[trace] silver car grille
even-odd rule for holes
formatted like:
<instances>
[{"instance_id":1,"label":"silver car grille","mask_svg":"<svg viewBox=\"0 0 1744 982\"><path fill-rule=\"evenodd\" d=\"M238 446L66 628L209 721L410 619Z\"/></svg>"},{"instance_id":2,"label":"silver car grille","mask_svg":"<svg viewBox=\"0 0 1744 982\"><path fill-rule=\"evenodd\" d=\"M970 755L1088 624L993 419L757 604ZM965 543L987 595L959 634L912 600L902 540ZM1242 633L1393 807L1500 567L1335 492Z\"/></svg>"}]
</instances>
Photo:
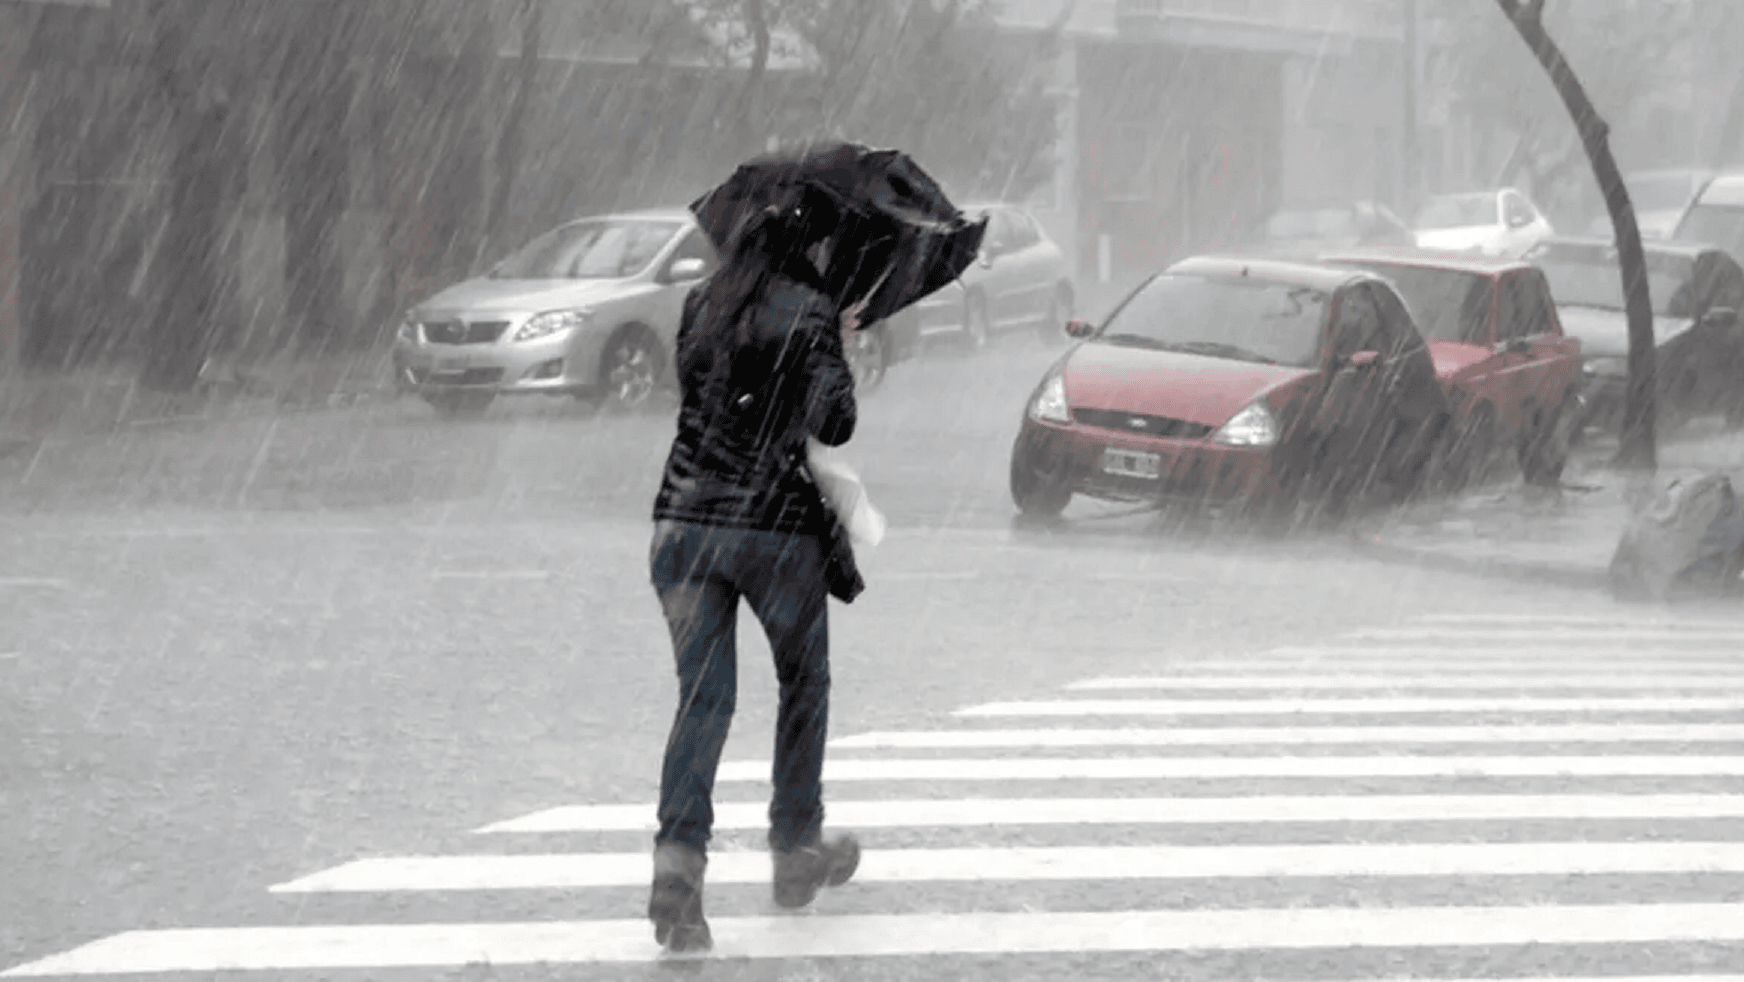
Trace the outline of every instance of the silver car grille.
<instances>
[{"instance_id":1,"label":"silver car grille","mask_svg":"<svg viewBox=\"0 0 1744 982\"><path fill-rule=\"evenodd\" d=\"M485 344L497 342L510 325L508 321L467 321L455 319L453 320L429 321L422 323L423 334L427 342L439 344Z\"/></svg>"}]
</instances>

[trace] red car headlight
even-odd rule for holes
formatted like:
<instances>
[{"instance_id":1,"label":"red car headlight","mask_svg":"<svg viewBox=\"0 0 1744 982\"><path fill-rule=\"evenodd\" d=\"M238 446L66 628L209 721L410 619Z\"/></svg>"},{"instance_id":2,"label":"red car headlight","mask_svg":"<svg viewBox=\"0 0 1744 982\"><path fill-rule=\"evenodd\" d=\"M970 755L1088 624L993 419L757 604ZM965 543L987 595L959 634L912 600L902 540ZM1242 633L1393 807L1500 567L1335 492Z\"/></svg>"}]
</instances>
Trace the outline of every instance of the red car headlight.
<instances>
[{"instance_id":1,"label":"red car headlight","mask_svg":"<svg viewBox=\"0 0 1744 982\"><path fill-rule=\"evenodd\" d=\"M1258 447L1270 446L1276 443L1278 436L1278 426L1276 416L1263 399L1253 401L1240 410L1218 429L1214 436L1215 441L1229 446Z\"/></svg>"},{"instance_id":2,"label":"red car headlight","mask_svg":"<svg viewBox=\"0 0 1744 982\"><path fill-rule=\"evenodd\" d=\"M1029 418L1058 423L1070 423L1071 417L1062 376L1058 371L1049 374L1032 398L1028 412Z\"/></svg>"}]
</instances>

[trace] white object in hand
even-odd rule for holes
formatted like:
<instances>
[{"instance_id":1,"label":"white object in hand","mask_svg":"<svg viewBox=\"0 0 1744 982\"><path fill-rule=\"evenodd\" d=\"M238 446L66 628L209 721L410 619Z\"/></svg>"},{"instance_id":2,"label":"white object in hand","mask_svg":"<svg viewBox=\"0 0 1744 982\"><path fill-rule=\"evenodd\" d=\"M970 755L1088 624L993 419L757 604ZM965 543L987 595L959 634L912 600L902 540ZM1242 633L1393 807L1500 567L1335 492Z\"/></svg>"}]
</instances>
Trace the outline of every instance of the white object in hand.
<instances>
[{"instance_id":1,"label":"white object in hand","mask_svg":"<svg viewBox=\"0 0 1744 982\"><path fill-rule=\"evenodd\" d=\"M873 505L857 472L837 455L834 449L813 438L808 438L808 466L826 502L846 528L855 545L876 546L882 539L887 528L885 516Z\"/></svg>"}]
</instances>

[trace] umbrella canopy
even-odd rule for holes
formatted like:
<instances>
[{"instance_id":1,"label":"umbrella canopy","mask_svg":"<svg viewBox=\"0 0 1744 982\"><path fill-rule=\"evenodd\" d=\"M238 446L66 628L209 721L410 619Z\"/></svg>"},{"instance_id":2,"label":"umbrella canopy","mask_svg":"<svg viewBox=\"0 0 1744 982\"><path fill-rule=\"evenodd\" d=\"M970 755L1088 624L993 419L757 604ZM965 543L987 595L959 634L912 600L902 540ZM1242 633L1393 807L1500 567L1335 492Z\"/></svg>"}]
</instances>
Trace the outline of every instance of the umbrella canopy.
<instances>
[{"instance_id":1,"label":"umbrella canopy","mask_svg":"<svg viewBox=\"0 0 1744 982\"><path fill-rule=\"evenodd\" d=\"M728 179L689 206L716 247L724 252L753 216L766 208L788 209L810 192L827 196L841 217L824 278L832 298L842 307L864 301L860 322L863 327L884 319L953 281L973 263L986 229L986 218L970 222L929 176L904 153L849 143L836 143L764 155L740 165Z\"/></svg>"}]
</instances>

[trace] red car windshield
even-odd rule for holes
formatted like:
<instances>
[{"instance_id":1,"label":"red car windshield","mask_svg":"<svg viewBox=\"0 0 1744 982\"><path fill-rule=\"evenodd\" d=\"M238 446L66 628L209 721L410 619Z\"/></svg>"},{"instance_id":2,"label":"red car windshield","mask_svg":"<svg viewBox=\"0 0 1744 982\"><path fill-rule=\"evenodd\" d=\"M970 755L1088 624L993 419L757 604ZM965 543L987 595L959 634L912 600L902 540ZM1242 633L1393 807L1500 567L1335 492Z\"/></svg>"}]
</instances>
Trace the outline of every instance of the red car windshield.
<instances>
[{"instance_id":1,"label":"red car windshield","mask_svg":"<svg viewBox=\"0 0 1744 982\"><path fill-rule=\"evenodd\" d=\"M1321 291L1303 285L1245 277L1211 277L1164 273L1152 279L1121 306L1105 325L1097 340L1106 343L1184 352L1258 363L1310 367L1318 363L1329 297Z\"/></svg>"},{"instance_id":2,"label":"red car windshield","mask_svg":"<svg viewBox=\"0 0 1744 982\"><path fill-rule=\"evenodd\" d=\"M1390 280L1404 299L1419 330L1429 340L1481 343L1488 337L1488 319L1491 282L1489 278L1463 271L1413 265L1376 262L1353 263Z\"/></svg>"}]
</instances>

